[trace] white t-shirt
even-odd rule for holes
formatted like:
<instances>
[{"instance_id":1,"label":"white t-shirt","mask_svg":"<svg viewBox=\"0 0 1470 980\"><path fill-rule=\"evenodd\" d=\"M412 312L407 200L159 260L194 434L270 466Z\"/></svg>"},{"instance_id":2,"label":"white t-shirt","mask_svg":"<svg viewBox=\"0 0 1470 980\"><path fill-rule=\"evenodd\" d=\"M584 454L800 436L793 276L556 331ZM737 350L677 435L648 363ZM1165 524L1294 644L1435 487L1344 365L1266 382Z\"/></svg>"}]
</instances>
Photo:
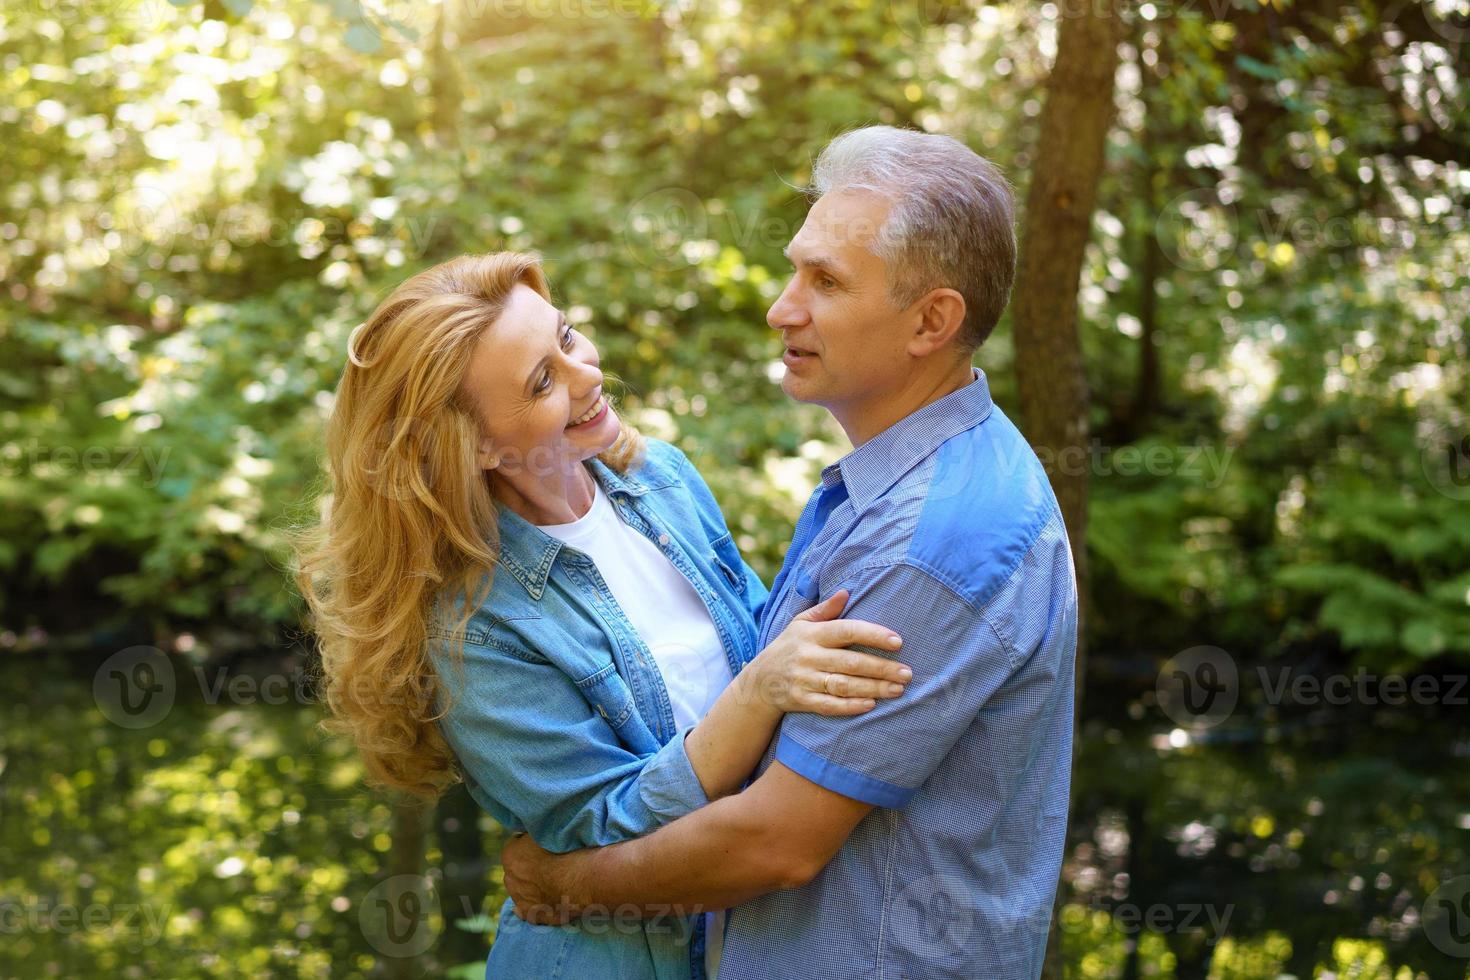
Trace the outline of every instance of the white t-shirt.
<instances>
[{"instance_id":1,"label":"white t-shirt","mask_svg":"<svg viewBox=\"0 0 1470 980\"><path fill-rule=\"evenodd\" d=\"M649 650L662 676L673 712L678 738L704 716L733 677L716 628L700 596L667 557L643 533L625 523L596 480L594 502L586 515L569 524L541 526L541 530L590 557L622 610ZM706 970L714 980L722 947L724 911L707 913Z\"/></svg>"}]
</instances>

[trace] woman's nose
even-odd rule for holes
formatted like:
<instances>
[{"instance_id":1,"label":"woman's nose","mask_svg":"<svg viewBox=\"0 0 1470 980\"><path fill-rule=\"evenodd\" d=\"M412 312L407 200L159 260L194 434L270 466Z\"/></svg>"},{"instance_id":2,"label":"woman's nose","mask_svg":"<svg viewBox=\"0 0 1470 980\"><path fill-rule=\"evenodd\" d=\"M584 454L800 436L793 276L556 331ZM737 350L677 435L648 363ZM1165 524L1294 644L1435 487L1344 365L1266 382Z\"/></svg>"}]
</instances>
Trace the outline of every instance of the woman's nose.
<instances>
[{"instance_id":1,"label":"woman's nose","mask_svg":"<svg viewBox=\"0 0 1470 980\"><path fill-rule=\"evenodd\" d=\"M584 391L590 391L602 384L603 374L600 369L600 358L595 348L588 342L585 351L574 358L575 374L582 386Z\"/></svg>"}]
</instances>

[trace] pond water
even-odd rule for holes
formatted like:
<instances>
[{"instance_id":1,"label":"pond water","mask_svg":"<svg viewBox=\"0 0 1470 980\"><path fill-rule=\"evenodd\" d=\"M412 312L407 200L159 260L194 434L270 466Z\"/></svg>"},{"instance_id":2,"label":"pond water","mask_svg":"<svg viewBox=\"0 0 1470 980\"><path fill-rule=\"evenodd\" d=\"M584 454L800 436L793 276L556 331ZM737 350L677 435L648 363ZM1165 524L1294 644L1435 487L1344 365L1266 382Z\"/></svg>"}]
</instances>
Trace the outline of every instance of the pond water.
<instances>
[{"instance_id":1,"label":"pond water","mask_svg":"<svg viewBox=\"0 0 1470 980\"><path fill-rule=\"evenodd\" d=\"M291 672L257 668L248 680L173 661L174 677L152 682L170 693L130 718L108 686L111 671L156 665L152 655L115 661L112 656L67 658L35 656L0 658L0 684L6 703L0 746L0 926L0 976L217 977L368 977L382 951L423 953L415 965L438 975L461 958L439 963L434 944L385 941L380 917L391 866L393 807L363 787L362 768L347 745L316 730L321 711ZM419 907L423 929L441 935L445 908ZM435 873L444 863L435 833L428 833L424 866ZM498 853L498 826L486 814L479 822L487 847ZM483 961L484 937L467 935L474 958ZM453 919L482 911L451 909Z\"/></svg>"},{"instance_id":2,"label":"pond water","mask_svg":"<svg viewBox=\"0 0 1470 980\"><path fill-rule=\"evenodd\" d=\"M445 908L436 894L412 908L429 931L422 941L385 940L374 921L393 871L393 807L363 787L362 769L346 745L318 733L319 709L288 667L260 667L233 677L173 659L171 678L139 670L156 662L107 652L90 655L31 654L0 659L5 716L0 738L0 976L241 977L382 976L381 953L413 951L413 976L445 976L455 964L481 961L486 938L446 924L500 904L499 868L481 864L474 873L488 891L479 908ZM1292 711L1244 703L1230 724L1192 733L1177 728L1131 684L1098 670L1093 678L1074 787L1073 839L1066 870L1076 892L1061 918L1069 977L1192 976L1226 979L1283 976L1463 979L1470 975L1470 917L1426 928L1420 914L1438 888L1447 914L1458 914L1457 874L1470 896L1470 741L1463 712L1450 705L1331 707ZM168 692L166 708L121 700L120 671L140 689ZM422 862L435 882L447 863L431 821ZM502 831L481 814L475 828L492 860Z\"/></svg>"}]
</instances>

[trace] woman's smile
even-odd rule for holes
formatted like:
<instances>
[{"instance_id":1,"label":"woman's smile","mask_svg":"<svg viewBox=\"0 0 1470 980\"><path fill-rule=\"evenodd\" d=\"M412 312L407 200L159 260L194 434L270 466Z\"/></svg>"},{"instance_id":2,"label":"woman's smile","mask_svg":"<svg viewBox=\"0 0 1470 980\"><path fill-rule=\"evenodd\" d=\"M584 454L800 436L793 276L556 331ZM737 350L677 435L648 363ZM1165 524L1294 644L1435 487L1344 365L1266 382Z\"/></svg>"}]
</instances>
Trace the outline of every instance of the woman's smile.
<instances>
[{"instance_id":1,"label":"woman's smile","mask_svg":"<svg viewBox=\"0 0 1470 980\"><path fill-rule=\"evenodd\" d=\"M593 406L566 427L568 431L584 429L601 422L607 414L608 405L605 398L600 394Z\"/></svg>"}]
</instances>

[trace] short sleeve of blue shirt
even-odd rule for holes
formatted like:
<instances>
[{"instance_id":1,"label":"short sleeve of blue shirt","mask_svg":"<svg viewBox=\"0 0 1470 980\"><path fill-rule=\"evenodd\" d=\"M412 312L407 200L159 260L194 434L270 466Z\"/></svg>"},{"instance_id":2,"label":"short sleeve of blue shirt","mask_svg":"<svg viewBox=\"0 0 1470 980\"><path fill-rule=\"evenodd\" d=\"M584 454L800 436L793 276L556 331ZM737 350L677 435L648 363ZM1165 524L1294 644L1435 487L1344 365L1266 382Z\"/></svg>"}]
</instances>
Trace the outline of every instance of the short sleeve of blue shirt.
<instances>
[{"instance_id":1,"label":"short sleeve of blue shirt","mask_svg":"<svg viewBox=\"0 0 1470 980\"><path fill-rule=\"evenodd\" d=\"M906 563L860 569L842 583L851 594L842 618L867 620L890 628L902 635L905 645L896 653L862 648L894 657L913 668L913 677L899 697L879 699L875 708L861 715L836 717L794 712L783 719L774 758L811 781L848 797L879 806L901 808L937 768L985 704L1013 672L1014 665L1006 646L984 615L929 572Z\"/></svg>"}]
</instances>

